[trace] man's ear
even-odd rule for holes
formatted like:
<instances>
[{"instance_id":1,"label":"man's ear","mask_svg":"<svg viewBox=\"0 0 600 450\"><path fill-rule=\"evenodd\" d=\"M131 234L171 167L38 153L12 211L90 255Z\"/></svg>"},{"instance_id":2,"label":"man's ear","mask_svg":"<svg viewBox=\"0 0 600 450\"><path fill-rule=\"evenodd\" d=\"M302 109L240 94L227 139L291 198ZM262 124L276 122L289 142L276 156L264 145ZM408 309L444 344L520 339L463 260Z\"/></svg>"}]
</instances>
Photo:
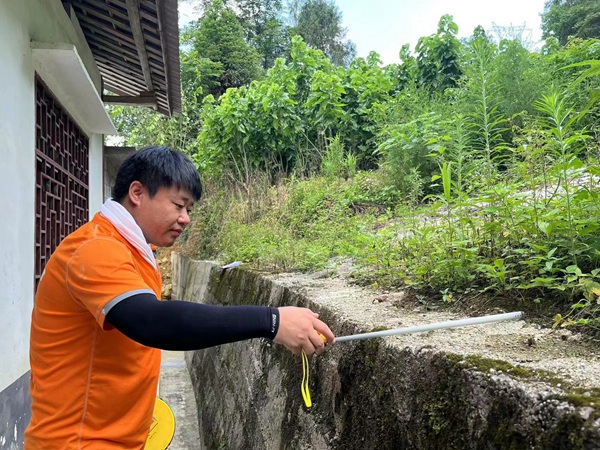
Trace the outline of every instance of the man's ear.
<instances>
[{"instance_id":1,"label":"man's ear","mask_svg":"<svg viewBox=\"0 0 600 450\"><path fill-rule=\"evenodd\" d=\"M138 181L135 181L130 184L128 195L131 204L135 206L139 206L141 202L142 198L146 193L146 189L143 184Z\"/></svg>"}]
</instances>

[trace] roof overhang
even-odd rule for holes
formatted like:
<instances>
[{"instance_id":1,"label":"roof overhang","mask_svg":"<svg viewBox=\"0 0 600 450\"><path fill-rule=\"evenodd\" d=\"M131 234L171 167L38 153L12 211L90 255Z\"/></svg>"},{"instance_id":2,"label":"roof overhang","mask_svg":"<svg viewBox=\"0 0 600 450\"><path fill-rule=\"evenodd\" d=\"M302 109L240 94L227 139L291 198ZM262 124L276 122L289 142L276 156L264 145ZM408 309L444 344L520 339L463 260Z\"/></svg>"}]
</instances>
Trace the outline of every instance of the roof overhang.
<instances>
[{"instance_id":1,"label":"roof overhang","mask_svg":"<svg viewBox=\"0 0 600 450\"><path fill-rule=\"evenodd\" d=\"M103 88L116 95L104 96L103 100L108 104L124 104L150 106L167 115L181 114L181 98L178 19L177 0L69 0L103 78Z\"/></svg>"},{"instance_id":2,"label":"roof overhang","mask_svg":"<svg viewBox=\"0 0 600 450\"><path fill-rule=\"evenodd\" d=\"M74 45L66 43L55 43L31 42L30 44L37 71L51 90L57 95L63 105L83 127L88 132L101 134L116 135L117 132L91 79Z\"/></svg>"}]
</instances>

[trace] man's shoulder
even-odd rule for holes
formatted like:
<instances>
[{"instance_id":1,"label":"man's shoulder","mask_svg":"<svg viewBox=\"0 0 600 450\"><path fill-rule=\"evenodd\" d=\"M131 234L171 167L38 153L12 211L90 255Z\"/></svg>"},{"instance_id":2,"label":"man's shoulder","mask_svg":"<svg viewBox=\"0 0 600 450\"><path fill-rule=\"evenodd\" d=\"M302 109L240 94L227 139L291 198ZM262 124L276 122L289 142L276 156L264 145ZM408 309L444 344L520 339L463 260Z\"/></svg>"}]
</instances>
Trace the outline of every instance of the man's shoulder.
<instances>
[{"instance_id":1,"label":"man's shoulder","mask_svg":"<svg viewBox=\"0 0 600 450\"><path fill-rule=\"evenodd\" d=\"M66 237L57 249L57 252L65 252L71 254L85 250L83 249L95 251L101 248L111 249L115 249L129 253L130 250L125 240L116 230L113 225L99 214L96 214L93 219L83 225Z\"/></svg>"},{"instance_id":2,"label":"man's shoulder","mask_svg":"<svg viewBox=\"0 0 600 450\"><path fill-rule=\"evenodd\" d=\"M90 221L82 225L70 234L69 234L65 240L76 240L83 241L98 238L104 238L113 239L119 241L123 240L122 238L113 225L98 212Z\"/></svg>"}]
</instances>

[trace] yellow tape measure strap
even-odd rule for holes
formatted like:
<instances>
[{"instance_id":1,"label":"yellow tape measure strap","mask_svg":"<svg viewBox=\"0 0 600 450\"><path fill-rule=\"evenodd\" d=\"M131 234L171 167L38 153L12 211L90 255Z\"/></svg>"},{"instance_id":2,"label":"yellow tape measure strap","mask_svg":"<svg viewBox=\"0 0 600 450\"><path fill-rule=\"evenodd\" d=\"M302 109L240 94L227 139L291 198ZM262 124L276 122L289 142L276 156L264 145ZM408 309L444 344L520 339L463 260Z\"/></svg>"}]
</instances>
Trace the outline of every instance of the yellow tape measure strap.
<instances>
[{"instance_id":1,"label":"yellow tape measure strap","mask_svg":"<svg viewBox=\"0 0 600 450\"><path fill-rule=\"evenodd\" d=\"M309 365L308 358L304 350L302 350L301 353L302 358L303 374L301 389L302 396L304 400L306 407L308 408L312 407L312 402L309 389ZM319 335L324 343L327 343L327 340L323 334L319 333Z\"/></svg>"},{"instance_id":2,"label":"yellow tape measure strap","mask_svg":"<svg viewBox=\"0 0 600 450\"><path fill-rule=\"evenodd\" d=\"M303 375L301 387L301 391L306 407L308 408L312 407L312 402L309 390L309 365L308 358L304 350L302 350L301 355L302 357Z\"/></svg>"}]
</instances>

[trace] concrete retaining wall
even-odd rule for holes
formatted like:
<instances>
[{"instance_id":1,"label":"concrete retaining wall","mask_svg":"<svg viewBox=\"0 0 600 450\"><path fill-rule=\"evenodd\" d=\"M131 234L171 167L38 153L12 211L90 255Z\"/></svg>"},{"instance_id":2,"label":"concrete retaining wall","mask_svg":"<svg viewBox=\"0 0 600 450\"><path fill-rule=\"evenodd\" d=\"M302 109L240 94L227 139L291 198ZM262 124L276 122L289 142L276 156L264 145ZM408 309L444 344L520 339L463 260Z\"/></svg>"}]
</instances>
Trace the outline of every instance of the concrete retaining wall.
<instances>
[{"instance_id":1,"label":"concrete retaining wall","mask_svg":"<svg viewBox=\"0 0 600 450\"><path fill-rule=\"evenodd\" d=\"M539 382L530 382L473 368L458 356L441 353L432 348L401 349L387 345L385 340L358 341L354 344L333 346L322 356L311 360L310 385L314 406L310 411L304 407L300 391L302 372L300 359L283 348L260 339L188 353L186 357L197 397L199 419L207 449L540 449L600 449L600 418L597 410L589 406L577 406L554 395ZM348 334L356 330L356 324L342 323L332 313L299 294L266 279L255 273L240 269L224 271L210 263L193 261L173 254L173 298L229 305L243 304L288 305L307 306L316 311L334 330Z\"/></svg>"}]
</instances>

